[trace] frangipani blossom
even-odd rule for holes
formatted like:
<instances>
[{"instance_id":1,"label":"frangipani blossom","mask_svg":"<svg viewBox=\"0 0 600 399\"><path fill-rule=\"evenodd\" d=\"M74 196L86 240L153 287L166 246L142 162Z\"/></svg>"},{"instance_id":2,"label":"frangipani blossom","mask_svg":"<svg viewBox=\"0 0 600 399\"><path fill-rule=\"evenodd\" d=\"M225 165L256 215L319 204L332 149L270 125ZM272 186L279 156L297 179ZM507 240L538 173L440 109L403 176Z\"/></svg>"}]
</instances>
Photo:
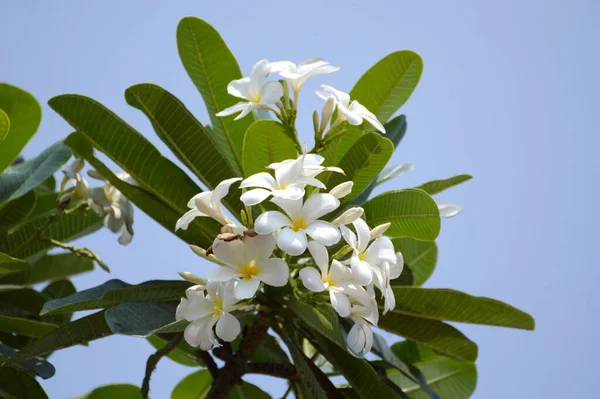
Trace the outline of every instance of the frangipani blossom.
<instances>
[{"instance_id":1,"label":"frangipani blossom","mask_svg":"<svg viewBox=\"0 0 600 399\"><path fill-rule=\"evenodd\" d=\"M230 178L218 184L213 191L208 191L197 194L189 200L187 206L191 210L187 212L177 221L175 230L181 229L186 230L195 217L210 217L214 219L222 225L233 224L223 212L222 208L221 201L228 193L231 185L243 179L239 178Z\"/></svg>"},{"instance_id":2,"label":"frangipani blossom","mask_svg":"<svg viewBox=\"0 0 600 399\"><path fill-rule=\"evenodd\" d=\"M357 235L344 225L340 227L341 233L348 245L352 248L353 252L350 261L353 274L358 284L363 285L372 284L374 275L376 284L380 289L384 284L384 279L380 269L377 266L387 261L395 265L396 259L392 242L386 237L378 237L369 247L370 237L370 230L364 219L357 219L352 223L356 229Z\"/></svg>"},{"instance_id":3,"label":"frangipani blossom","mask_svg":"<svg viewBox=\"0 0 600 399\"><path fill-rule=\"evenodd\" d=\"M300 270L300 276L305 287L314 292L321 292L325 290L329 290L330 302L334 308L341 317L346 317L350 314L351 308L351 303L348 296L356 297L361 295L367 295L366 291L361 287L357 287L354 283L351 270L346 266L343 265L338 261L334 259L329 267L329 256L326 248L322 245L315 241L308 242L309 251L319 269L312 267L306 267Z\"/></svg>"},{"instance_id":4,"label":"frangipani blossom","mask_svg":"<svg viewBox=\"0 0 600 399\"><path fill-rule=\"evenodd\" d=\"M294 92L298 93L305 82L311 77L334 72L340 69L340 68L331 65L322 59L316 58L309 58L296 65L292 62L288 61L283 61L271 63L271 72L273 73L278 72L280 76L288 79Z\"/></svg>"},{"instance_id":5,"label":"frangipani blossom","mask_svg":"<svg viewBox=\"0 0 600 399\"><path fill-rule=\"evenodd\" d=\"M336 167L325 167L321 165L325 158L315 154L304 154L296 159L291 159L269 165L269 169L274 169L275 175L275 179L268 172L261 172L251 176L242 181L240 188L246 188L257 187L244 193L241 197L242 202L248 206L259 204L270 196L277 198L293 200L300 200L305 194L304 186L308 185L320 188L326 188L324 184L315 177L323 171L331 171L342 173L344 172Z\"/></svg>"},{"instance_id":6,"label":"frangipani blossom","mask_svg":"<svg viewBox=\"0 0 600 399\"><path fill-rule=\"evenodd\" d=\"M380 267L381 272L384 277L385 282L384 286L380 287L384 300L384 307L383 314L386 314L389 310L393 310L396 304L395 297L391 284L391 280L397 279L401 275L404 265L404 260L401 252L396 252L396 263L384 262Z\"/></svg>"},{"instance_id":7,"label":"frangipani blossom","mask_svg":"<svg viewBox=\"0 0 600 399\"><path fill-rule=\"evenodd\" d=\"M277 246L288 254L295 256L300 255L306 250L308 242L307 235L323 245L328 246L336 244L340 239L340 231L332 224L318 219L338 208L340 204L339 200L330 194L317 193L312 195L304 202L300 200L290 200L273 197L272 202L284 210L286 214L278 211L268 211L260 215L255 222L255 229L258 234L270 234L280 230L277 239Z\"/></svg>"},{"instance_id":8,"label":"frangipani blossom","mask_svg":"<svg viewBox=\"0 0 600 399\"><path fill-rule=\"evenodd\" d=\"M72 162L62 167L61 170L63 172L64 176L61 182L60 191L63 192L65 188L68 183L73 182L77 185L82 179L81 172L84 166L84 160L81 158L77 158Z\"/></svg>"},{"instance_id":9,"label":"frangipani blossom","mask_svg":"<svg viewBox=\"0 0 600 399\"><path fill-rule=\"evenodd\" d=\"M269 108L268 104L276 103L283 95L283 88L280 82L276 81L272 81L264 82L272 71L271 66L268 60L264 59L256 63L252 70L250 77L246 77L230 82L227 88L228 93L236 97L247 100L248 101L238 103L217 113L216 116L221 117L231 115L240 111L240 114L234 120L242 118L255 109L262 108Z\"/></svg>"},{"instance_id":10,"label":"frangipani blossom","mask_svg":"<svg viewBox=\"0 0 600 399\"><path fill-rule=\"evenodd\" d=\"M235 287L235 297L240 300L254 297L261 281L268 285L279 287L287 285L289 274L289 268L286 262L280 258L271 258L276 242L272 234L267 235L247 236L242 239L237 239L228 242L222 241L213 243L213 251L216 258L225 264L221 268L207 271L207 276L210 281L228 281L233 279L240 278Z\"/></svg>"},{"instance_id":11,"label":"frangipani blossom","mask_svg":"<svg viewBox=\"0 0 600 399\"><path fill-rule=\"evenodd\" d=\"M326 101L330 98L333 98L338 110L338 122L346 121L351 125L361 125L364 119L381 132L385 134L385 128L378 120L376 116L356 100L350 102L350 95L327 85L321 85L322 91L317 91L317 95Z\"/></svg>"},{"instance_id":12,"label":"frangipani blossom","mask_svg":"<svg viewBox=\"0 0 600 399\"><path fill-rule=\"evenodd\" d=\"M373 343L373 333L370 325L377 325L379 315L376 300L372 299L369 304L365 303L357 304L352 307L349 317L354 323L354 324L347 336L347 345L348 349L354 356L362 358L371 350Z\"/></svg>"},{"instance_id":13,"label":"frangipani blossom","mask_svg":"<svg viewBox=\"0 0 600 399\"><path fill-rule=\"evenodd\" d=\"M192 286L186 290L186 298L182 298L176 312L176 320L185 320L192 322L185 328L184 337L188 344L206 351L211 349L217 342L213 328L216 323L216 335L224 341L231 342L239 335L241 329L239 321L230 313L241 307L234 296L235 280L225 283L209 282L206 286L206 296L204 292L204 286L200 285Z\"/></svg>"}]
</instances>

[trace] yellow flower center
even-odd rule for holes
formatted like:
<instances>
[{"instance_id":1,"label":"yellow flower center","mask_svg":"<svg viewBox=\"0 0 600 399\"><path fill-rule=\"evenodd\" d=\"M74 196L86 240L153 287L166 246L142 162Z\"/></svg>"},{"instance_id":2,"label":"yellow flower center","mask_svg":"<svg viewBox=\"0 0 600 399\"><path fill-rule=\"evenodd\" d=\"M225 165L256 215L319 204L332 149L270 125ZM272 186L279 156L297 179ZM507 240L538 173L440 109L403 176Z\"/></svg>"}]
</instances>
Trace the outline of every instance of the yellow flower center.
<instances>
[{"instance_id":1,"label":"yellow flower center","mask_svg":"<svg viewBox=\"0 0 600 399\"><path fill-rule=\"evenodd\" d=\"M214 303L213 312L215 315L219 315L223 309L223 304L221 299L217 299Z\"/></svg>"},{"instance_id":2,"label":"yellow flower center","mask_svg":"<svg viewBox=\"0 0 600 399\"><path fill-rule=\"evenodd\" d=\"M251 101L255 103L259 103L261 101L262 97L259 92L259 94L254 95Z\"/></svg>"},{"instance_id":3,"label":"yellow flower center","mask_svg":"<svg viewBox=\"0 0 600 399\"><path fill-rule=\"evenodd\" d=\"M331 277L329 274L325 276L322 280L326 288L334 287L336 285L331 281Z\"/></svg>"},{"instance_id":4,"label":"yellow flower center","mask_svg":"<svg viewBox=\"0 0 600 399\"><path fill-rule=\"evenodd\" d=\"M301 218L293 220L292 227L293 230L296 231L302 230L306 229L307 225L306 220L305 222L304 218Z\"/></svg>"},{"instance_id":5,"label":"yellow flower center","mask_svg":"<svg viewBox=\"0 0 600 399\"><path fill-rule=\"evenodd\" d=\"M360 259L358 260L364 261L366 256L366 253L363 253L359 254L358 258Z\"/></svg>"},{"instance_id":6,"label":"yellow flower center","mask_svg":"<svg viewBox=\"0 0 600 399\"><path fill-rule=\"evenodd\" d=\"M240 268L240 274L241 274L243 278L249 279L258 274L258 268L256 264L255 260L251 260L248 264L245 265Z\"/></svg>"}]
</instances>

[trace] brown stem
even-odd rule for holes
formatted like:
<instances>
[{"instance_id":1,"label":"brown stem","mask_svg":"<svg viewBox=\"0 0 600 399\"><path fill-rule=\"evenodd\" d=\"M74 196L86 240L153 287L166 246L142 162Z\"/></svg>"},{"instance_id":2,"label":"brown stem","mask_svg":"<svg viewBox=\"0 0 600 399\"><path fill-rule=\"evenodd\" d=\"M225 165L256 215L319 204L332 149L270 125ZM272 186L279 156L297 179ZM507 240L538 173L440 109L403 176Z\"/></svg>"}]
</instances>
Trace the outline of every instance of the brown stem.
<instances>
[{"instance_id":1,"label":"brown stem","mask_svg":"<svg viewBox=\"0 0 600 399\"><path fill-rule=\"evenodd\" d=\"M153 355L149 356L147 361L146 370L141 390L142 396L145 399L148 397L150 380L151 376L161 358L165 356L179 344L184 334L180 333L172 338L162 349L156 351Z\"/></svg>"},{"instance_id":2,"label":"brown stem","mask_svg":"<svg viewBox=\"0 0 600 399\"><path fill-rule=\"evenodd\" d=\"M290 363L251 363L246 366L246 373L255 374L261 374L286 379L295 379L297 375L295 367Z\"/></svg>"},{"instance_id":3,"label":"brown stem","mask_svg":"<svg viewBox=\"0 0 600 399\"><path fill-rule=\"evenodd\" d=\"M217 378L219 371L219 369L212 356L206 351L200 350L199 353L199 357L200 357L210 373L213 379L213 380Z\"/></svg>"}]
</instances>

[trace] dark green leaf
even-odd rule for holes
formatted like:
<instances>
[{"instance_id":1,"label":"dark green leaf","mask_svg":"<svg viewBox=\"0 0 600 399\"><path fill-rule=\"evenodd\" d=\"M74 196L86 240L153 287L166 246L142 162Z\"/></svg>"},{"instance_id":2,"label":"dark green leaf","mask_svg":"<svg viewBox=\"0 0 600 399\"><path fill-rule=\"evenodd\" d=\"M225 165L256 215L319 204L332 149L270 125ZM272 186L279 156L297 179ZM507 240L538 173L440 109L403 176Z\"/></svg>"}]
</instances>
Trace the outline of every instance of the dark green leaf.
<instances>
[{"instance_id":1,"label":"dark green leaf","mask_svg":"<svg viewBox=\"0 0 600 399\"><path fill-rule=\"evenodd\" d=\"M76 293L76 289L72 282L66 279L54 281L47 286L43 289L42 293L47 296L49 300L57 299L66 297L72 295ZM42 319L55 323L59 325L63 325L69 322L72 317L72 313L61 313L63 314L42 317Z\"/></svg>"},{"instance_id":2,"label":"dark green leaf","mask_svg":"<svg viewBox=\"0 0 600 399\"><path fill-rule=\"evenodd\" d=\"M407 236L422 240L433 240L438 236L440 229L440 219L438 207L434 200L427 194L421 190L415 189L405 189L403 190L389 191L372 198L363 205L367 221L372 226L376 226L387 222L391 222L390 228L386 231L386 235L393 237L402 237Z\"/></svg>"},{"instance_id":3,"label":"dark green leaf","mask_svg":"<svg viewBox=\"0 0 600 399\"><path fill-rule=\"evenodd\" d=\"M279 344L277 339L271 335L266 335L257 349L251 356L250 361L258 363L286 363L290 361L287 355L283 350Z\"/></svg>"},{"instance_id":4,"label":"dark green leaf","mask_svg":"<svg viewBox=\"0 0 600 399\"><path fill-rule=\"evenodd\" d=\"M253 123L248 129L245 134L243 148L242 159L244 175L249 176L261 172L267 171L267 165L287 159L296 159L297 153L294 141L281 123L271 120L261 120Z\"/></svg>"},{"instance_id":5,"label":"dark green leaf","mask_svg":"<svg viewBox=\"0 0 600 399\"><path fill-rule=\"evenodd\" d=\"M93 270L94 266L92 259L83 257L79 257L71 253L63 253L55 255L46 255L34 263L31 267L26 270L3 277L0 277L0 284L10 284L31 285L45 281L57 279L82 273Z\"/></svg>"},{"instance_id":6,"label":"dark green leaf","mask_svg":"<svg viewBox=\"0 0 600 399\"><path fill-rule=\"evenodd\" d=\"M405 115L400 115L390 120L384 124L386 131L385 137L392 141L395 150L398 149L399 145L405 134L407 129L407 123Z\"/></svg>"},{"instance_id":7,"label":"dark green leaf","mask_svg":"<svg viewBox=\"0 0 600 399\"><path fill-rule=\"evenodd\" d=\"M36 203L36 195L33 190L20 197L6 203L0 209L0 232L6 232L26 219L33 211Z\"/></svg>"},{"instance_id":8,"label":"dark green leaf","mask_svg":"<svg viewBox=\"0 0 600 399\"><path fill-rule=\"evenodd\" d=\"M205 365L198 355L200 349L192 347L183 340L173 349L166 355L172 360L178 363L186 366L197 367ZM169 342L158 335L152 335L146 339L152 344L152 346L158 350L161 349Z\"/></svg>"},{"instance_id":9,"label":"dark green leaf","mask_svg":"<svg viewBox=\"0 0 600 399\"><path fill-rule=\"evenodd\" d=\"M88 394L81 396L75 399L142 399L141 390L140 388L134 385L130 384L113 384L96 388Z\"/></svg>"},{"instance_id":10,"label":"dark green leaf","mask_svg":"<svg viewBox=\"0 0 600 399\"><path fill-rule=\"evenodd\" d=\"M187 376L176 385L171 395L171 399L187 399L191 398L202 399L206 397L210 391L213 379L209 371L207 370L199 370Z\"/></svg>"},{"instance_id":11,"label":"dark green leaf","mask_svg":"<svg viewBox=\"0 0 600 399\"><path fill-rule=\"evenodd\" d=\"M43 358L31 358L23 361L18 364L12 365L10 366L16 368L21 367L28 370L32 372L36 375L44 379L48 379L54 376L55 372L54 366ZM17 351L13 348L0 342L0 361L4 361L7 360L14 355Z\"/></svg>"},{"instance_id":12,"label":"dark green leaf","mask_svg":"<svg viewBox=\"0 0 600 399\"><path fill-rule=\"evenodd\" d=\"M392 239L395 250L402 253L404 260L404 264L409 266L413 276L413 281L412 285L416 286L420 286L426 282L433 272L437 263L438 249L437 244L433 241L421 241L406 237L402 238L396 238ZM395 279L392 283L394 285Z\"/></svg>"},{"instance_id":13,"label":"dark green leaf","mask_svg":"<svg viewBox=\"0 0 600 399\"><path fill-rule=\"evenodd\" d=\"M58 327L54 324L25 318L0 315L0 331L25 336L37 338L41 337L54 331Z\"/></svg>"},{"instance_id":14,"label":"dark green leaf","mask_svg":"<svg viewBox=\"0 0 600 399\"><path fill-rule=\"evenodd\" d=\"M229 394L228 399L271 399L271 396L255 385L244 381L242 383L234 386Z\"/></svg>"},{"instance_id":15,"label":"dark green leaf","mask_svg":"<svg viewBox=\"0 0 600 399\"><path fill-rule=\"evenodd\" d=\"M47 179L39 185L36 188L36 192L39 193L45 193L54 192L56 189L56 180L53 175Z\"/></svg>"},{"instance_id":16,"label":"dark green leaf","mask_svg":"<svg viewBox=\"0 0 600 399\"><path fill-rule=\"evenodd\" d=\"M31 267L31 265L23 260L12 257L4 253L0 253L0 274L20 272L27 269Z\"/></svg>"},{"instance_id":17,"label":"dark green leaf","mask_svg":"<svg viewBox=\"0 0 600 399\"><path fill-rule=\"evenodd\" d=\"M106 320L112 332L119 334L147 337L161 330L161 328L175 322L175 312L179 302L140 302L136 303L122 303L114 307L110 308L106 311Z\"/></svg>"},{"instance_id":18,"label":"dark green leaf","mask_svg":"<svg viewBox=\"0 0 600 399\"><path fill-rule=\"evenodd\" d=\"M461 175L458 175L447 179L431 181L415 188L421 189L431 195L439 193L447 189L469 180L473 177L470 175L465 174Z\"/></svg>"},{"instance_id":19,"label":"dark green leaf","mask_svg":"<svg viewBox=\"0 0 600 399\"><path fill-rule=\"evenodd\" d=\"M319 399L327 399L327 393L323 388L323 384L326 383L332 384L328 377L305 356L295 343L291 342L288 347L298 374L300 382L303 386L305 392L309 395L310 398Z\"/></svg>"},{"instance_id":20,"label":"dark green leaf","mask_svg":"<svg viewBox=\"0 0 600 399\"><path fill-rule=\"evenodd\" d=\"M343 132L329 143L324 150L320 153L326 160L323 166L337 166L344 156L359 138L364 134L360 127L350 125L346 122L344 122L330 132L327 136L332 137L338 133Z\"/></svg>"},{"instance_id":21,"label":"dark green leaf","mask_svg":"<svg viewBox=\"0 0 600 399\"><path fill-rule=\"evenodd\" d=\"M41 120L42 111L40 106L36 99L29 93L17 87L4 83L0 83L0 107L6 114L10 120L10 132L0 143L0 150L2 153L0 160L0 172L6 169L17 157L27 143L37 130Z\"/></svg>"},{"instance_id":22,"label":"dark green leaf","mask_svg":"<svg viewBox=\"0 0 600 399\"><path fill-rule=\"evenodd\" d=\"M36 379L24 371L16 369L17 368L2 366L4 367L0 367L0 397L10 399L48 399L48 397Z\"/></svg>"}]
</instances>

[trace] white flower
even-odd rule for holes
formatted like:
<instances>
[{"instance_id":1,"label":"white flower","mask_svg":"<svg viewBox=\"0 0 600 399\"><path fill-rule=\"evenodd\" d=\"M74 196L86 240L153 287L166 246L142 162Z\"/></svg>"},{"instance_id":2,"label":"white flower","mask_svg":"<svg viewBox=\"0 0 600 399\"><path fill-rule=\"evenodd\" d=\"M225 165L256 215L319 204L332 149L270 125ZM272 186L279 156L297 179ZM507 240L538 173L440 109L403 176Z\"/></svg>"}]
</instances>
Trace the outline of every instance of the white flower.
<instances>
[{"instance_id":1,"label":"white flower","mask_svg":"<svg viewBox=\"0 0 600 399\"><path fill-rule=\"evenodd\" d=\"M278 211L268 211L260 215L255 222L255 231L260 234L269 234L281 229L277 238L277 246L287 253L294 256L300 255L307 249L307 234L316 241L326 246L335 245L340 239L340 231L332 224L318 219L338 208L340 204L339 200L330 194L317 193L311 195L303 205L303 200L288 200L274 197L271 201L284 210L286 214Z\"/></svg>"},{"instance_id":2,"label":"white flower","mask_svg":"<svg viewBox=\"0 0 600 399\"><path fill-rule=\"evenodd\" d=\"M271 66L268 60L264 59L256 63L252 70L250 76L230 82L227 88L228 93L236 97L248 100L245 102L240 102L215 114L220 117L231 115L240 111L240 113L234 120L242 118L255 109L262 108L269 108L268 104L276 103L283 95L283 88L280 82L276 81L272 81L264 82L271 72Z\"/></svg>"},{"instance_id":3,"label":"white flower","mask_svg":"<svg viewBox=\"0 0 600 399\"><path fill-rule=\"evenodd\" d=\"M297 65L289 61L283 61L271 63L271 72L273 73L277 72L284 78L288 79L295 93L299 92L299 91L307 79L314 76L334 72L340 69L339 68L331 65L322 59L314 58L309 58Z\"/></svg>"},{"instance_id":4,"label":"white flower","mask_svg":"<svg viewBox=\"0 0 600 399\"><path fill-rule=\"evenodd\" d=\"M236 281L231 281L223 284L209 282L206 287L207 296L204 295L204 285L192 286L186 290L186 298L182 298L181 302L177 309L176 316L177 321L184 319L191 322L184 331L184 338L189 345L205 350L209 350L217 343L213 329L216 323L216 335L224 341L231 342L239 335L241 329L239 321L230 313L240 308L233 294Z\"/></svg>"},{"instance_id":5,"label":"white flower","mask_svg":"<svg viewBox=\"0 0 600 399\"><path fill-rule=\"evenodd\" d=\"M289 268L286 262L280 258L270 258L275 247L275 238L270 234L251 237L247 236L242 239L238 239L228 242L220 241L213 244L213 251L216 258L225 264L221 268L208 271L207 276L210 281L228 281L236 278L240 278L235 288L235 298L241 299L252 298L256 292L261 281L268 285L279 287L287 285L289 274Z\"/></svg>"},{"instance_id":6,"label":"white flower","mask_svg":"<svg viewBox=\"0 0 600 399\"><path fill-rule=\"evenodd\" d=\"M331 189L329 193L339 199L340 199L350 194L353 188L354 183L351 181L348 181L341 183Z\"/></svg>"},{"instance_id":7,"label":"white flower","mask_svg":"<svg viewBox=\"0 0 600 399\"><path fill-rule=\"evenodd\" d=\"M343 173L342 169L335 167L325 167L320 165L324 161L324 157L314 154L303 154L299 158L287 160L269 165L269 169L274 169L275 175L275 179L268 172L261 172L247 178L240 184L240 188L258 187L244 193L241 197L242 202L246 205L255 205L263 201L271 195L276 198L295 200L302 198L305 194L304 186L308 185L320 188L326 188L324 184L315 177L323 171L331 171Z\"/></svg>"},{"instance_id":8,"label":"white flower","mask_svg":"<svg viewBox=\"0 0 600 399\"><path fill-rule=\"evenodd\" d=\"M377 302L373 299L371 299L370 303L355 304L352 308L349 317L354 323L354 324L347 336L347 346L349 350L354 356L363 358L371 350L373 343L373 333L371 328L371 324L376 326L378 321L379 313L378 315Z\"/></svg>"},{"instance_id":9,"label":"white flower","mask_svg":"<svg viewBox=\"0 0 600 399\"><path fill-rule=\"evenodd\" d=\"M118 242L122 245L126 245L130 243L133 237L133 217L134 209L130 202L122 193L109 183L105 182L102 186L91 189L88 194L88 204L99 216L104 217L104 226L114 233L122 232ZM116 175L120 178L125 175Z\"/></svg>"},{"instance_id":10,"label":"white flower","mask_svg":"<svg viewBox=\"0 0 600 399\"><path fill-rule=\"evenodd\" d=\"M391 222L388 222L377 226L371 230L370 235L370 239L373 240L381 236L388 230L391 225Z\"/></svg>"},{"instance_id":11,"label":"white flower","mask_svg":"<svg viewBox=\"0 0 600 399\"><path fill-rule=\"evenodd\" d=\"M351 125L361 125L365 119L368 122L381 132L385 134L385 127L378 121L377 117L357 101L355 100L351 102L349 94L338 90L330 86L325 85L321 85L322 91L317 91L317 95L323 99L326 100L333 98L338 110L338 122L347 121Z\"/></svg>"},{"instance_id":12,"label":"white flower","mask_svg":"<svg viewBox=\"0 0 600 399\"><path fill-rule=\"evenodd\" d=\"M326 248L322 245L315 241L308 242L309 251L319 269L312 267L306 267L300 270L300 276L305 287L314 292L321 292L325 290L329 290L330 300L331 304L341 317L346 317L350 314L351 308L351 303L348 295L354 297L367 295L366 291L360 287L355 286L351 270L334 259L329 268L329 256Z\"/></svg>"},{"instance_id":13,"label":"white flower","mask_svg":"<svg viewBox=\"0 0 600 399\"><path fill-rule=\"evenodd\" d=\"M396 252L396 263L385 262L380 266L381 272L385 279L385 283L383 287L380 287L380 289L384 298L384 307L383 314L386 314L389 310L393 310L396 304L395 300L395 296L391 284L391 280L398 278L401 274L404 266L404 262L403 257L401 252Z\"/></svg>"},{"instance_id":14,"label":"white flower","mask_svg":"<svg viewBox=\"0 0 600 399\"><path fill-rule=\"evenodd\" d=\"M181 229L186 230L195 217L210 217L223 225L233 224L225 215L222 210L221 201L228 193L231 185L243 179L239 178L230 178L218 184L213 191L208 191L197 194L189 200L187 205L191 210L187 212L177 221L175 230Z\"/></svg>"},{"instance_id":15,"label":"white flower","mask_svg":"<svg viewBox=\"0 0 600 399\"><path fill-rule=\"evenodd\" d=\"M81 172L84 166L84 160L80 158L77 158L69 164L62 167L61 170L63 172L64 176L61 182L60 189L61 193L65 192L66 186L70 183L74 183L73 187L67 190L68 192L61 196L59 203L67 203L75 199L88 197L89 193L89 187L87 181L82 177Z\"/></svg>"},{"instance_id":16,"label":"white flower","mask_svg":"<svg viewBox=\"0 0 600 399\"><path fill-rule=\"evenodd\" d=\"M374 275L376 279L376 285L380 288L384 286L384 279L380 269L376 267L386 261L395 264L396 259L392 242L386 237L378 237L369 247L370 235L370 231L368 226L363 219L357 219L353 223L359 239L351 230L345 226L340 227L342 235L348 244L353 250L350 262L353 274L358 284L363 285L371 284Z\"/></svg>"},{"instance_id":17,"label":"white flower","mask_svg":"<svg viewBox=\"0 0 600 399\"><path fill-rule=\"evenodd\" d=\"M452 204L438 204L439 214L440 212L440 217L446 218L450 218L455 216L459 214L462 210L462 208L456 205Z\"/></svg>"}]
</instances>

